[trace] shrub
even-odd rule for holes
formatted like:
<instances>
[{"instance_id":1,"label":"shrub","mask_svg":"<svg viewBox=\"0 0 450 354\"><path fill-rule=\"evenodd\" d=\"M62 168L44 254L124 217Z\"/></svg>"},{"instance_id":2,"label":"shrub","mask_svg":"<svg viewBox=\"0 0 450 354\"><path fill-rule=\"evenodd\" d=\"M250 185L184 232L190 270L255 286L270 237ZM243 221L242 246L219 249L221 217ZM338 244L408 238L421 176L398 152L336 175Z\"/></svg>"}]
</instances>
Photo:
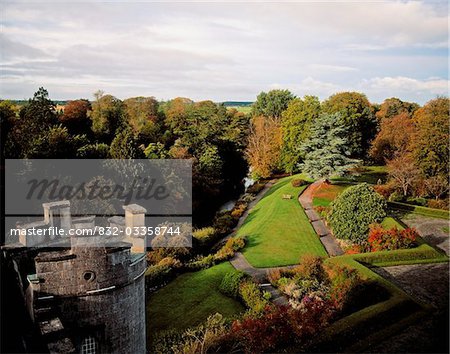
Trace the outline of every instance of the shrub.
<instances>
[{"instance_id":1,"label":"shrub","mask_svg":"<svg viewBox=\"0 0 450 354\"><path fill-rule=\"evenodd\" d=\"M158 262L158 265L161 266L167 266L173 268L180 268L182 264L181 263L178 259L171 257L166 257L164 258Z\"/></svg>"},{"instance_id":2,"label":"shrub","mask_svg":"<svg viewBox=\"0 0 450 354\"><path fill-rule=\"evenodd\" d=\"M231 297L237 298L239 294L239 291L240 283L247 277L246 274L240 271L232 271L225 274L225 275L219 287L219 290L224 294Z\"/></svg>"},{"instance_id":3,"label":"shrub","mask_svg":"<svg viewBox=\"0 0 450 354\"><path fill-rule=\"evenodd\" d=\"M356 270L345 266L341 266L334 263L328 263L326 268L330 281L330 287L329 298L334 303L334 307L339 311L344 311L349 306L353 299L355 289L363 282Z\"/></svg>"},{"instance_id":4,"label":"shrub","mask_svg":"<svg viewBox=\"0 0 450 354\"><path fill-rule=\"evenodd\" d=\"M373 187L376 192L382 196L387 200L391 194L395 191L395 189L392 185L388 184L383 184L385 185L374 185Z\"/></svg>"},{"instance_id":5,"label":"shrub","mask_svg":"<svg viewBox=\"0 0 450 354\"><path fill-rule=\"evenodd\" d=\"M255 196L251 194L247 193L246 193L239 199L242 200L244 202L249 203L253 201L254 199L255 201Z\"/></svg>"},{"instance_id":6,"label":"shrub","mask_svg":"<svg viewBox=\"0 0 450 354\"><path fill-rule=\"evenodd\" d=\"M268 301L272 298L272 297L271 293L267 291L263 291L263 298Z\"/></svg>"},{"instance_id":7,"label":"shrub","mask_svg":"<svg viewBox=\"0 0 450 354\"><path fill-rule=\"evenodd\" d=\"M436 200L432 199L434 200L429 200L427 204L428 207L431 208L437 209L448 210L448 202L447 202L444 200Z\"/></svg>"},{"instance_id":8,"label":"shrub","mask_svg":"<svg viewBox=\"0 0 450 354\"><path fill-rule=\"evenodd\" d=\"M183 333L181 342L171 348L174 354L204 354L210 352L214 352L221 342L223 337L227 334L228 330L226 323L221 314L217 313L216 314L209 316L205 324L203 324L194 329L188 329Z\"/></svg>"},{"instance_id":9,"label":"shrub","mask_svg":"<svg viewBox=\"0 0 450 354\"><path fill-rule=\"evenodd\" d=\"M231 258L234 256L235 252L245 247L245 238L243 237L231 237L226 241L225 245L220 248L216 253L213 258L218 261L223 261Z\"/></svg>"},{"instance_id":10,"label":"shrub","mask_svg":"<svg viewBox=\"0 0 450 354\"><path fill-rule=\"evenodd\" d=\"M182 340L182 332L175 330L165 330L163 331L159 331L152 334L151 346L149 349L149 353L168 353L172 352L172 347L179 345Z\"/></svg>"},{"instance_id":11,"label":"shrub","mask_svg":"<svg viewBox=\"0 0 450 354\"><path fill-rule=\"evenodd\" d=\"M291 185L294 187L299 187L305 185L309 184L308 183L308 182L302 179L292 179L291 181Z\"/></svg>"},{"instance_id":12,"label":"shrub","mask_svg":"<svg viewBox=\"0 0 450 354\"><path fill-rule=\"evenodd\" d=\"M281 277L281 271L278 269L272 269L267 271L267 277L269 281L272 285L276 287L278 286L278 282Z\"/></svg>"},{"instance_id":13,"label":"shrub","mask_svg":"<svg viewBox=\"0 0 450 354\"><path fill-rule=\"evenodd\" d=\"M199 241L200 245L206 245L211 243L215 239L216 235L216 230L212 227L207 227L199 229L198 229L193 232L193 237Z\"/></svg>"},{"instance_id":14,"label":"shrub","mask_svg":"<svg viewBox=\"0 0 450 354\"><path fill-rule=\"evenodd\" d=\"M328 219L331 226L336 237L342 239L346 239L359 244L362 244L366 242L370 224L381 222L386 215L386 201L378 194L366 183L350 187L343 191L331 204L331 211Z\"/></svg>"},{"instance_id":15,"label":"shrub","mask_svg":"<svg viewBox=\"0 0 450 354\"><path fill-rule=\"evenodd\" d=\"M201 256L185 265L187 269L192 270L199 270L208 268L216 264L216 260L213 254L205 256Z\"/></svg>"},{"instance_id":16,"label":"shrub","mask_svg":"<svg viewBox=\"0 0 450 354\"><path fill-rule=\"evenodd\" d=\"M403 194L402 194L397 191L393 191L395 192L391 193L388 199L391 202L400 202L404 201L405 198Z\"/></svg>"},{"instance_id":17,"label":"shrub","mask_svg":"<svg viewBox=\"0 0 450 354\"><path fill-rule=\"evenodd\" d=\"M286 307L266 307L260 317L253 317L247 316L240 320L234 321L231 328L230 334L236 342L240 343L243 348L237 352L254 353L274 352L277 347L286 343L291 343L294 338L288 319L288 313L289 309Z\"/></svg>"},{"instance_id":18,"label":"shrub","mask_svg":"<svg viewBox=\"0 0 450 354\"><path fill-rule=\"evenodd\" d=\"M231 216L237 219L238 219L243 215L247 208L247 203L242 202L238 202L240 203L237 203L231 212Z\"/></svg>"},{"instance_id":19,"label":"shrub","mask_svg":"<svg viewBox=\"0 0 450 354\"><path fill-rule=\"evenodd\" d=\"M326 277L325 271L323 265L323 258L313 255L305 254L307 255L302 256L300 260L300 264L295 268L296 277L304 279L316 279L319 281L324 281Z\"/></svg>"},{"instance_id":20,"label":"shrub","mask_svg":"<svg viewBox=\"0 0 450 354\"><path fill-rule=\"evenodd\" d=\"M258 315L262 313L265 307L269 305L269 301L264 298L263 294L258 285L251 281L248 280L241 283L239 289L239 294L241 298L245 304L249 309L249 313L252 315Z\"/></svg>"},{"instance_id":21,"label":"shrub","mask_svg":"<svg viewBox=\"0 0 450 354\"><path fill-rule=\"evenodd\" d=\"M415 246L417 237L419 236L415 229L409 228L403 230L399 230L395 227L388 230L384 229L379 225L373 225L370 230L368 241L372 252L387 250L394 250L398 249L411 248Z\"/></svg>"},{"instance_id":22,"label":"shrub","mask_svg":"<svg viewBox=\"0 0 450 354\"><path fill-rule=\"evenodd\" d=\"M246 193L249 193L255 195L259 193L263 188L264 190L265 184L263 183L256 183L246 189Z\"/></svg>"},{"instance_id":23,"label":"shrub","mask_svg":"<svg viewBox=\"0 0 450 354\"><path fill-rule=\"evenodd\" d=\"M407 199L407 203L420 206L426 206L427 204L427 200L424 198L420 197L417 197L413 198L409 198Z\"/></svg>"},{"instance_id":24,"label":"shrub","mask_svg":"<svg viewBox=\"0 0 450 354\"><path fill-rule=\"evenodd\" d=\"M326 219L328 216L330 212L330 208L325 206L314 206L314 210L316 210L316 211L321 217Z\"/></svg>"},{"instance_id":25,"label":"shrub","mask_svg":"<svg viewBox=\"0 0 450 354\"><path fill-rule=\"evenodd\" d=\"M236 219L232 216L230 211L226 211L226 212L219 213L216 217L214 221L213 226L219 235L225 235L231 233L231 232L233 228L236 224Z\"/></svg>"}]
</instances>

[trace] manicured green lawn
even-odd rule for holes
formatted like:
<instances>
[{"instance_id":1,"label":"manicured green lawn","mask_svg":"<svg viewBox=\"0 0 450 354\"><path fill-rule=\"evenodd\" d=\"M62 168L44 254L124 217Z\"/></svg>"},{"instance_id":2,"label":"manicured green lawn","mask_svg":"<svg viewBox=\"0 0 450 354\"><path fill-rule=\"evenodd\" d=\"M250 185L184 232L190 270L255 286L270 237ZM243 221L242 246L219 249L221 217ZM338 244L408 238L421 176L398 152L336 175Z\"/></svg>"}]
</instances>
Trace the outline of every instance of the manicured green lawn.
<instances>
[{"instance_id":1,"label":"manicured green lawn","mask_svg":"<svg viewBox=\"0 0 450 354\"><path fill-rule=\"evenodd\" d=\"M166 286L151 295L146 305L147 325L147 333L150 338L152 333L163 330L183 330L189 327L196 326L202 323L208 316L217 312L221 313L225 317L231 317L244 311L244 307L239 302L220 293L218 289L223 278L226 273L235 270L229 262L225 262L207 269L197 272L182 274Z\"/></svg>"},{"instance_id":2,"label":"manicured green lawn","mask_svg":"<svg viewBox=\"0 0 450 354\"><path fill-rule=\"evenodd\" d=\"M332 184L322 185L319 189L315 191L313 198L313 206L329 206L332 201L341 193L347 188L351 186L351 184L343 183L339 182L335 182Z\"/></svg>"},{"instance_id":3,"label":"manicured green lawn","mask_svg":"<svg viewBox=\"0 0 450 354\"><path fill-rule=\"evenodd\" d=\"M394 218L389 216L385 218L384 219L381 224L384 229L390 229L395 227L400 230L402 230L405 228Z\"/></svg>"},{"instance_id":4,"label":"manicured green lawn","mask_svg":"<svg viewBox=\"0 0 450 354\"><path fill-rule=\"evenodd\" d=\"M332 181L343 181L357 183L361 183L365 182L371 184L377 184L380 179L382 183L385 183L387 178L387 170L386 166L364 166L364 171L358 176L340 177L332 178Z\"/></svg>"},{"instance_id":5,"label":"manicured green lawn","mask_svg":"<svg viewBox=\"0 0 450 354\"><path fill-rule=\"evenodd\" d=\"M238 236L247 236L247 243L243 253L249 263L256 267L270 267L297 264L302 254L308 253L327 257L326 252L297 199L298 194L306 187L292 187L290 182L294 178L301 178L302 176L298 175L282 179L274 185L253 209L237 233ZM291 194L293 199L281 199L284 194Z\"/></svg>"}]
</instances>

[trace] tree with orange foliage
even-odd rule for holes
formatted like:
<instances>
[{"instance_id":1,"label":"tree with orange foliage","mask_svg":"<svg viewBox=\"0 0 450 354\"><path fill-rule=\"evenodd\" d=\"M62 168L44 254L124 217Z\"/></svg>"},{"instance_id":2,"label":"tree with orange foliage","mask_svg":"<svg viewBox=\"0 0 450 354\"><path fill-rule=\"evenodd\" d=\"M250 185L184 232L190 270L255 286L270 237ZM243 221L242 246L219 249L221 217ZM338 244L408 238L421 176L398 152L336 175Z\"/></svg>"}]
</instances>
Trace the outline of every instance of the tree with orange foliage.
<instances>
[{"instance_id":1,"label":"tree with orange foliage","mask_svg":"<svg viewBox=\"0 0 450 354\"><path fill-rule=\"evenodd\" d=\"M417 133L414 140L413 146L414 156L420 168L427 177L441 175L448 179L449 169L449 159L450 149L449 142L450 136L449 132L450 126L450 116L449 114L450 102L449 98L441 97L430 101L417 111L414 118L417 128Z\"/></svg>"},{"instance_id":2,"label":"tree with orange foliage","mask_svg":"<svg viewBox=\"0 0 450 354\"><path fill-rule=\"evenodd\" d=\"M390 118L384 118L381 122L381 128L373 142L370 151L370 155L376 162L383 163L387 160L410 151L411 147L411 142L416 132L416 128L414 123L407 113L402 113Z\"/></svg>"},{"instance_id":3,"label":"tree with orange foliage","mask_svg":"<svg viewBox=\"0 0 450 354\"><path fill-rule=\"evenodd\" d=\"M389 98L384 100L380 107L380 108L376 114L377 119L380 121L386 118L392 118L400 114L407 114L410 118L419 107L420 106L416 103L405 102L397 98L393 97L394 98Z\"/></svg>"},{"instance_id":4,"label":"tree with orange foliage","mask_svg":"<svg viewBox=\"0 0 450 354\"><path fill-rule=\"evenodd\" d=\"M88 112L91 108L91 105L89 101L85 99L80 99L76 100L70 101L65 105L63 114L59 116L59 121L68 128L70 132L78 133L85 132L90 128L90 120L88 116Z\"/></svg>"},{"instance_id":5,"label":"tree with orange foliage","mask_svg":"<svg viewBox=\"0 0 450 354\"><path fill-rule=\"evenodd\" d=\"M275 171L279 164L282 142L282 136L280 123L277 119L269 117L257 116L252 119L250 134L248 141L248 147L246 151L246 155L252 170L253 175L258 178L267 178Z\"/></svg>"}]
</instances>

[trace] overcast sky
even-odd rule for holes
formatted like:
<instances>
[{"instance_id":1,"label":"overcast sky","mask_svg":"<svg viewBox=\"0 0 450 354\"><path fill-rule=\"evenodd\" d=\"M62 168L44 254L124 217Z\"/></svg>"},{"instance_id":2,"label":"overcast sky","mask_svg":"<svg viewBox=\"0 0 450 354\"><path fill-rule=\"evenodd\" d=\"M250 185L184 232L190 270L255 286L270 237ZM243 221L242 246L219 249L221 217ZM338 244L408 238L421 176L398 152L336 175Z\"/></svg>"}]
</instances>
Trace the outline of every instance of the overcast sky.
<instances>
[{"instance_id":1,"label":"overcast sky","mask_svg":"<svg viewBox=\"0 0 450 354\"><path fill-rule=\"evenodd\" d=\"M123 99L134 96L155 96L158 100L184 96L195 100L210 99L215 101L236 100L254 100L258 92L278 88L287 88L300 97L306 94L316 95L323 99L336 92L351 90L364 92L373 103L393 96L422 104L438 95L448 95L448 1L390 1L362 3L356 1L314 2L228 2L136 2L100 1L7 2L0 0L1 12L1 78L0 97L14 99L30 98L40 85L48 89L51 99L93 98L93 93L99 89Z\"/></svg>"}]
</instances>

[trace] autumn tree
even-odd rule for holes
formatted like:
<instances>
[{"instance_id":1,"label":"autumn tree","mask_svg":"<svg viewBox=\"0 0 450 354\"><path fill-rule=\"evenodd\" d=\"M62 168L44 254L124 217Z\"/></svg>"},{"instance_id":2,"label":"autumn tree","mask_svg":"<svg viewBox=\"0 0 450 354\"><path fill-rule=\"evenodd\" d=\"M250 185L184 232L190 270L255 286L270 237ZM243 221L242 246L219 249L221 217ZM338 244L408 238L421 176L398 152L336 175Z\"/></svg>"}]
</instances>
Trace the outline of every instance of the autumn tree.
<instances>
[{"instance_id":1,"label":"autumn tree","mask_svg":"<svg viewBox=\"0 0 450 354\"><path fill-rule=\"evenodd\" d=\"M430 177L424 181L425 187L429 195L433 196L437 200L445 195L449 190L449 181L447 177L441 175L437 175L437 176Z\"/></svg>"},{"instance_id":2,"label":"autumn tree","mask_svg":"<svg viewBox=\"0 0 450 354\"><path fill-rule=\"evenodd\" d=\"M117 129L122 129L124 126L124 111L123 102L111 95L105 95L100 90L94 94L95 100L92 104L92 110L89 115L92 122L92 130L100 137L108 140L114 137Z\"/></svg>"},{"instance_id":3,"label":"autumn tree","mask_svg":"<svg viewBox=\"0 0 450 354\"><path fill-rule=\"evenodd\" d=\"M332 95L323 103L322 108L323 112L331 114L340 113L342 123L348 128L348 138L350 151L352 158L366 158L372 141L376 134L377 122L375 117L372 111L370 103L365 95L357 92L343 92Z\"/></svg>"},{"instance_id":4,"label":"autumn tree","mask_svg":"<svg viewBox=\"0 0 450 354\"><path fill-rule=\"evenodd\" d=\"M153 141L158 138L159 123L158 104L157 100L153 97L136 97L132 98L129 98L123 101L126 118L126 122L131 128L135 135L140 137L144 141L152 140Z\"/></svg>"},{"instance_id":5,"label":"autumn tree","mask_svg":"<svg viewBox=\"0 0 450 354\"><path fill-rule=\"evenodd\" d=\"M311 124L317 119L320 113L320 102L318 98L314 96L306 96L302 99L298 98L293 99L289 104L287 108L282 114L282 120L281 124L283 144L282 145L281 160L282 166L286 172L291 173L296 172L301 161L302 157L299 147L302 142L309 137L310 129Z\"/></svg>"},{"instance_id":6,"label":"autumn tree","mask_svg":"<svg viewBox=\"0 0 450 354\"><path fill-rule=\"evenodd\" d=\"M417 129L413 144L414 156L420 168L427 177L439 175L449 176L449 156L450 152L449 141L450 136L449 133L450 126L449 113L449 108L450 102L449 98L441 97L436 99L432 100L427 103L414 114L414 119Z\"/></svg>"},{"instance_id":7,"label":"autumn tree","mask_svg":"<svg viewBox=\"0 0 450 354\"><path fill-rule=\"evenodd\" d=\"M168 127L170 127L177 135L181 131L186 128L187 124L185 117L186 117L188 107L195 103L190 99L181 97L176 98L164 104L165 122Z\"/></svg>"},{"instance_id":8,"label":"autumn tree","mask_svg":"<svg viewBox=\"0 0 450 354\"><path fill-rule=\"evenodd\" d=\"M246 155L250 165L252 173L256 178L267 178L276 170L279 165L279 162L281 150L282 139L280 122L276 118L259 116L252 119L252 120L248 142L248 147L246 151Z\"/></svg>"},{"instance_id":9,"label":"autumn tree","mask_svg":"<svg viewBox=\"0 0 450 354\"><path fill-rule=\"evenodd\" d=\"M349 133L349 128L342 122L342 118L339 113L335 114L321 114L310 128L310 136L300 146L300 150L304 157L304 161L300 166L303 172L307 173L311 177L316 179L323 178L328 178L333 175L341 175L357 162L350 158L350 144L348 139Z\"/></svg>"},{"instance_id":10,"label":"autumn tree","mask_svg":"<svg viewBox=\"0 0 450 354\"><path fill-rule=\"evenodd\" d=\"M88 116L88 112L91 110L91 105L89 101L85 99L77 99L79 100L68 101L64 108L64 112L59 116L59 121L71 132L75 134L80 133L87 133L90 129L91 122Z\"/></svg>"},{"instance_id":11,"label":"autumn tree","mask_svg":"<svg viewBox=\"0 0 450 354\"><path fill-rule=\"evenodd\" d=\"M380 130L372 143L370 150L370 155L376 162L383 163L388 159L391 159L395 156L401 155L410 151L411 149L411 142L416 133L416 128L414 122L407 113L402 113L390 118L384 118L381 122Z\"/></svg>"},{"instance_id":12,"label":"autumn tree","mask_svg":"<svg viewBox=\"0 0 450 354\"><path fill-rule=\"evenodd\" d=\"M416 165L413 156L409 153L404 153L406 154L399 155L390 160L387 161L387 169L389 176L402 191L404 197L408 196L412 190L414 185L421 175L420 171Z\"/></svg>"},{"instance_id":13,"label":"autumn tree","mask_svg":"<svg viewBox=\"0 0 450 354\"><path fill-rule=\"evenodd\" d=\"M262 92L258 95L256 100L252 106L252 116L262 116L274 118L280 118L283 112L288 106L289 102L296 97L288 90L278 90L272 90L267 93L266 92Z\"/></svg>"},{"instance_id":14,"label":"autumn tree","mask_svg":"<svg viewBox=\"0 0 450 354\"><path fill-rule=\"evenodd\" d=\"M380 121L386 118L392 118L399 115L405 115L411 118L416 110L419 108L419 105L416 103L405 102L397 98L393 97L394 98L389 98L384 100L376 114L377 119Z\"/></svg>"}]
</instances>

